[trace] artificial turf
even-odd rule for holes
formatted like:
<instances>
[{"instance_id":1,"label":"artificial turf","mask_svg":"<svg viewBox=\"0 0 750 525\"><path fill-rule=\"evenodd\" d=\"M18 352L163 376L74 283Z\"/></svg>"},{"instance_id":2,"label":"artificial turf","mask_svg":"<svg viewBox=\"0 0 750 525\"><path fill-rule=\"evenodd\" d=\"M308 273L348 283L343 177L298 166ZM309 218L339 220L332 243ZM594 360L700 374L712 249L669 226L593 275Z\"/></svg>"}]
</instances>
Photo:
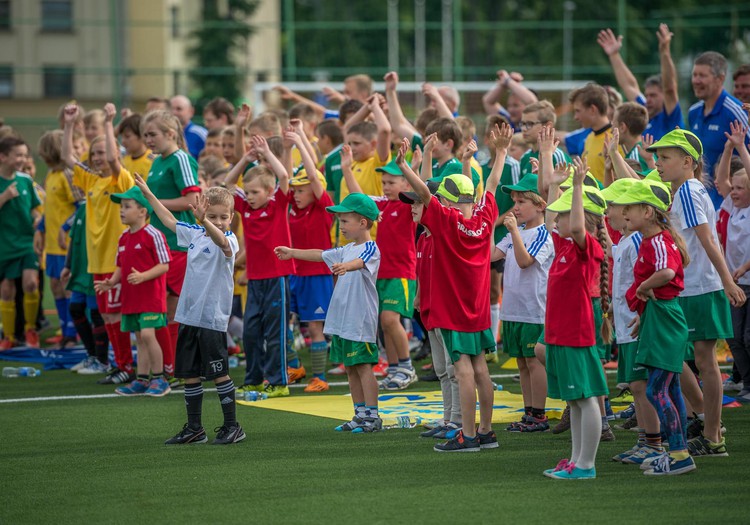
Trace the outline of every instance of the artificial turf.
<instances>
[{"instance_id":1,"label":"artificial turf","mask_svg":"<svg viewBox=\"0 0 750 525\"><path fill-rule=\"evenodd\" d=\"M662 523L746 522L747 472L750 467L750 407L734 408L723 412L730 458L698 458L698 470L687 475L658 479L646 478L637 467L613 463L609 458L633 445L635 433L616 430L617 442L602 443L597 457L597 480L570 482L548 480L540 474L570 452L569 434L510 434L497 427L501 448L474 454L440 454L432 451L433 440L418 438L419 429L402 429L362 435L334 433L335 420L238 406L238 417L249 437L242 443L223 447L204 445L165 447L162 442L179 430L185 419L182 393L162 398L96 398L0 403L0 523L131 523L135 520L159 523L461 523L629 523L645 520ZM95 378L54 370L36 378L0 379L0 400L35 397L110 394L113 387L95 385ZM212 427L221 425L221 414L215 391L204 393L204 425L212 439ZM413 390L436 390L438 383L417 383ZM505 389L518 393L518 384L502 378ZM345 387L335 387L330 394L346 393ZM235 369L235 383L241 383L241 371ZM291 395L305 395L298 388Z\"/></svg>"}]
</instances>

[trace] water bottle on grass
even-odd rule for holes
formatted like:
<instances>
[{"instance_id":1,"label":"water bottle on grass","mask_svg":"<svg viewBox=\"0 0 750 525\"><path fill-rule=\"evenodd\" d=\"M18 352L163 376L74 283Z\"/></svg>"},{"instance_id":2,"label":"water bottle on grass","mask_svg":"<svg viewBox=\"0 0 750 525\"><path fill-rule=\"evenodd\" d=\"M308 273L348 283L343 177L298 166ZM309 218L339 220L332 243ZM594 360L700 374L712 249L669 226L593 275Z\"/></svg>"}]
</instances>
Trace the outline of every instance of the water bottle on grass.
<instances>
[{"instance_id":1,"label":"water bottle on grass","mask_svg":"<svg viewBox=\"0 0 750 525\"><path fill-rule=\"evenodd\" d=\"M2 372L3 378L30 377L35 377L41 375L41 371L33 367L4 367Z\"/></svg>"}]
</instances>

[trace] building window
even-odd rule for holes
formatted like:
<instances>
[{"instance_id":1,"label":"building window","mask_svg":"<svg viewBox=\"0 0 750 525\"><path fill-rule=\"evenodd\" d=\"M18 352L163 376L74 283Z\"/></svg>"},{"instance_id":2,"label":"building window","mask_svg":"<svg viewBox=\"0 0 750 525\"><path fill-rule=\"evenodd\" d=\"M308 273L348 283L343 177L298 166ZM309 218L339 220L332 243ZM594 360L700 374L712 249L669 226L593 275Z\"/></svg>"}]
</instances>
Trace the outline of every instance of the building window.
<instances>
[{"instance_id":1,"label":"building window","mask_svg":"<svg viewBox=\"0 0 750 525\"><path fill-rule=\"evenodd\" d=\"M41 0L42 16L41 26L43 31L60 32L71 32L73 28L73 19L72 0Z\"/></svg>"},{"instance_id":2,"label":"building window","mask_svg":"<svg viewBox=\"0 0 750 525\"><path fill-rule=\"evenodd\" d=\"M73 96L73 85L74 71L72 67L62 66L48 66L44 68L44 96L47 98L68 98Z\"/></svg>"},{"instance_id":3,"label":"building window","mask_svg":"<svg viewBox=\"0 0 750 525\"><path fill-rule=\"evenodd\" d=\"M11 11L10 0L0 0L0 31L7 30L11 29Z\"/></svg>"},{"instance_id":4,"label":"building window","mask_svg":"<svg viewBox=\"0 0 750 525\"><path fill-rule=\"evenodd\" d=\"M13 95L13 71L11 66L4 65L0 65L0 98L11 98Z\"/></svg>"}]
</instances>

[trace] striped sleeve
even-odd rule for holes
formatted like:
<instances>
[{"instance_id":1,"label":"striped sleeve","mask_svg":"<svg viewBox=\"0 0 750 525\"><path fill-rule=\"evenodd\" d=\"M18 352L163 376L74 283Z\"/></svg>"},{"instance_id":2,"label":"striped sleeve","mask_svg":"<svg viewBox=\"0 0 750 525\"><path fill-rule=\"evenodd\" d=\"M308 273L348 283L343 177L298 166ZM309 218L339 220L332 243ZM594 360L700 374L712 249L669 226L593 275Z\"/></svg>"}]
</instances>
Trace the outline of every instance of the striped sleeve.
<instances>
[{"instance_id":1,"label":"striped sleeve","mask_svg":"<svg viewBox=\"0 0 750 525\"><path fill-rule=\"evenodd\" d=\"M512 179L514 185L519 183L521 172L521 166L519 162L508 155L506 158L505 164L510 166L510 170Z\"/></svg>"},{"instance_id":2,"label":"striped sleeve","mask_svg":"<svg viewBox=\"0 0 750 525\"><path fill-rule=\"evenodd\" d=\"M377 250L376 243L373 241L369 241L365 243L362 253L358 256L366 263L376 254Z\"/></svg>"},{"instance_id":3,"label":"striped sleeve","mask_svg":"<svg viewBox=\"0 0 750 525\"><path fill-rule=\"evenodd\" d=\"M564 163L568 161L568 159L566 155L561 149L558 148L554 151L553 156L553 167Z\"/></svg>"},{"instance_id":4,"label":"striped sleeve","mask_svg":"<svg viewBox=\"0 0 750 525\"><path fill-rule=\"evenodd\" d=\"M651 245L652 244L654 251L654 270L658 271L669 268L668 258L666 244L664 240L664 236L661 234L653 238Z\"/></svg>"},{"instance_id":5,"label":"striped sleeve","mask_svg":"<svg viewBox=\"0 0 750 525\"><path fill-rule=\"evenodd\" d=\"M177 239L178 246L183 247L189 247L192 241L195 236L204 234L205 230L203 227L195 224L190 224L178 221L175 228L175 232Z\"/></svg>"},{"instance_id":6,"label":"striped sleeve","mask_svg":"<svg viewBox=\"0 0 750 525\"><path fill-rule=\"evenodd\" d=\"M182 150L177 150L174 155L177 161L177 167L178 173L174 173L175 184L182 190L189 188L198 186L197 173L195 169L193 168L189 154Z\"/></svg>"},{"instance_id":7,"label":"striped sleeve","mask_svg":"<svg viewBox=\"0 0 750 525\"><path fill-rule=\"evenodd\" d=\"M732 116L733 120L737 121L746 126L748 122L748 116L746 112L742 110L742 106L728 96L724 98L723 106L728 112Z\"/></svg>"},{"instance_id":8,"label":"striped sleeve","mask_svg":"<svg viewBox=\"0 0 750 525\"><path fill-rule=\"evenodd\" d=\"M543 247L548 238L549 233L545 226L537 229L538 230L536 235L528 247L528 254L535 258Z\"/></svg>"},{"instance_id":9,"label":"striped sleeve","mask_svg":"<svg viewBox=\"0 0 750 525\"><path fill-rule=\"evenodd\" d=\"M705 212L703 208L704 202L691 189L690 181L682 185L678 191L678 197L682 214L683 223L685 228L694 228L701 224L704 224L708 222Z\"/></svg>"},{"instance_id":10,"label":"striped sleeve","mask_svg":"<svg viewBox=\"0 0 750 525\"><path fill-rule=\"evenodd\" d=\"M168 247L166 239L163 233L158 230L152 225L147 225L145 232L151 237L158 260L160 264L168 264L171 260L171 254Z\"/></svg>"}]
</instances>

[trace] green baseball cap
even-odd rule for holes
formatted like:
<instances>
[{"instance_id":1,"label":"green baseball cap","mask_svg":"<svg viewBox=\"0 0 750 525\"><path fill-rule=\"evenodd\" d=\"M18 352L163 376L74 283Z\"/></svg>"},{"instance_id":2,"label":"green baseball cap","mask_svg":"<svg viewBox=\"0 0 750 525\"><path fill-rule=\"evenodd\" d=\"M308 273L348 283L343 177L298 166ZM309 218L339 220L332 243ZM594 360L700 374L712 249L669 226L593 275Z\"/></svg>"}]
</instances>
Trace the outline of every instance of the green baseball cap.
<instances>
[{"instance_id":1,"label":"green baseball cap","mask_svg":"<svg viewBox=\"0 0 750 525\"><path fill-rule=\"evenodd\" d=\"M368 196L361 193L349 193L338 205L326 207L326 210L331 213L356 213L374 221L378 220L380 213L378 208L374 201Z\"/></svg>"},{"instance_id":2,"label":"green baseball cap","mask_svg":"<svg viewBox=\"0 0 750 525\"><path fill-rule=\"evenodd\" d=\"M470 179L462 174L453 174L445 177L441 183L436 193L451 202L456 203L474 203L474 185Z\"/></svg>"},{"instance_id":3,"label":"green baseball cap","mask_svg":"<svg viewBox=\"0 0 750 525\"><path fill-rule=\"evenodd\" d=\"M666 186L671 190L671 183L669 182L663 181L658 171L659 170L654 169L649 172L645 175L644 180L651 180L662 183Z\"/></svg>"},{"instance_id":4,"label":"green baseball cap","mask_svg":"<svg viewBox=\"0 0 750 525\"><path fill-rule=\"evenodd\" d=\"M538 184L538 176L534 173L529 173L522 178L517 184L502 186L502 191L507 194L509 194L513 191L520 192L532 192L539 195L537 184Z\"/></svg>"},{"instance_id":5,"label":"green baseball cap","mask_svg":"<svg viewBox=\"0 0 750 525\"><path fill-rule=\"evenodd\" d=\"M110 195L110 199L114 202L120 204L122 199L128 199L133 200L145 208L149 213L153 213L153 208L143 194L141 190L138 186L133 186L124 193L112 194Z\"/></svg>"},{"instance_id":6,"label":"green baseball cap","mask_svg":"<svg viewBox=\"0 0 750 525\"><path fill-rule=\"evenodd\" d=\"M601 194L607 203L612 203L617 198L627 192L631 186L639 181L633 178L624 178L616 180L605 189L601 190Z\"/></svg>"},{"instance_id":7,"label":"green baseball cap","mask_svg":"<svg viewBox=\"0 0 750 525\"><path fill-rule=\"evenodd\" d=\"M395 176L403 177L404 176L400 168L394 159L384 166L376 168L375 172L386 173Z\"/></svg>"},{"instance_id":8,"label":"green baseball cap","mask_svg":"<svg viewBox=\"0 0 750 525\"><path fill-rule=\"evenodd\" d=\"M681 129L675 129L664 135L661 139L650 146L647 151L654 153L658 153L658 149L667 148L677 148L682 150L689 155L695 160L698 161L703 153L703 147L701 141L696 135L689 131Z\"/></svg>"},{"instance_id":9,"label":"green baseball cap","mask_svg":"<svg viewBox=\"0 0 750 525\"><path fill-rule=\"evenodd\" d=\"M612 204L619 205L642 204L650 205L664 212L668 211L671 201L671 195L667 186L660 182L652 180L643 179L630 187L627 192L615 199Z\"/></svg>"},{"instance_id":10,"label":"green baseball cap","mask_svg":"<svg viewBox=\"0 0 750 525\"><path fill-rule=\"evenodd\" d=\"M583 185L583 206L584 210L598 216L602 216L607 208L606 202L599 189ZM563 213L570 212L572 208L573 187L563 193L558 200L547 206L547 210L552 212Z\"/></svg>"},{"instance_id":11,"label":"green baseball cap","mask_svg":"<svg viewBox=\"0 0 750 525\"><path fill-rule=\"evenodd\" d=\"M420 200L419 196L413 191L407 192L399 192L399 199L403 202L407 204L412 204ZM435 195L440 185L437 181L431 180L427 180L426 184L431 194Z\"/></svg>"}]
</instances>

